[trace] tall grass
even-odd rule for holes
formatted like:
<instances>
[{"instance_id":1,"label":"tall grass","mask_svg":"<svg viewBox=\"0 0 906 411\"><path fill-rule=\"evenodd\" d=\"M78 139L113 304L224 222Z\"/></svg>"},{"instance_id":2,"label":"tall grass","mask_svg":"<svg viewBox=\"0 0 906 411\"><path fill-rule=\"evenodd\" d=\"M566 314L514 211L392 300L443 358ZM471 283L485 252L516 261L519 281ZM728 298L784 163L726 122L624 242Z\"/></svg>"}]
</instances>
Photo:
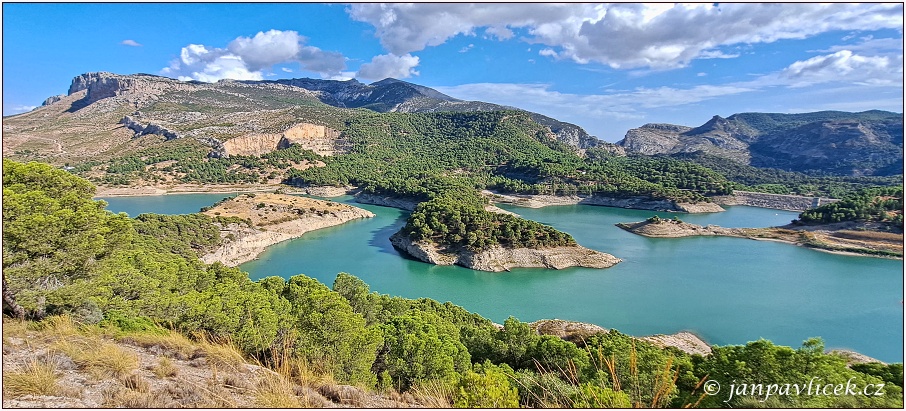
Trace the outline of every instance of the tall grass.
<instances>
[{"instance_id":1,"label":"tall grass","mask_svg":"<svg viewBox=\"0 0 906 411\"><path fill-rule=\"evenodd\" d=\"M58 384L58 371L55 365L49 362L33 359L20 368L12 370L8 370L4 372L2 378L4 398L16 398L27 395L44 395L51 396L58 395L60 388Z\"/></svg>"},{"instance_id":2,"label":"tall grass","mask_svg":"<svg viewBox=\"0 0 906 411\"><path fill-rule=\"evenodd\" d=\"M98 338L85 337L77 338L61 339L51 347L69 356L80 368L85 370L94 377L99 379L109 377L123 377L137 369L139 365L139 360L135 354L121 348L115 344Z\"/></svg>"}]
</instances>

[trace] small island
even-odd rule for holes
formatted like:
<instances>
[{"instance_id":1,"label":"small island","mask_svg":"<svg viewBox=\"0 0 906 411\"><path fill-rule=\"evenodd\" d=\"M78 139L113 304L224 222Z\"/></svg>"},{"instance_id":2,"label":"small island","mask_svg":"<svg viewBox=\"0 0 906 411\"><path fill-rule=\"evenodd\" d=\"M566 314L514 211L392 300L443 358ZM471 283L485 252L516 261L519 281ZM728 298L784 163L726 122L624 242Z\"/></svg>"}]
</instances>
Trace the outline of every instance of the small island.
<instances>
[{"instance_id":1,"label":"small island","mask_svg":"<svg viewBox=\"0 0 906 411\"><path fill-rule=\"evenodd\" d=\"M473 250L466 247L452 248L445 248L429 241L414 241L399 232L391 236L391 242L396 248L421 261L438 265L458 265L475 270L495 272L508 271L513 268L538 268L561 269L570 267L607 268L623 261L609 254L593 250L577 245L536 248L521 247L513 248L497 245L481 250Z\"/></svg>"},{"instance_id":2,"label":"small island","mask_svg":"<svg viewBox=\"0 0 906 411\"><path fill-rule=\"evenodd\" d=\"M228 266L236 266L254 259L269 246L287 240L298 237L310 231L342 224L351 220L375 217L370 211L339 203L283 194L267 193L247 193L221 202L203 211L204 214L215 218L215 224L219 225L222 242L219 247L200 258L206 263L220 262Z\"/></svg>"},{"instance_id":3,"label":"small island","mask_svg":"<svg viewBox=\"0 0 906 411\"><path fill-rule=\"evenodd\" d=\"M619 263L620 259L608 254L582 247L568 234L534 221L523 219L510 213L502 213L490 207L486 199L464 188L451 188L427 201L418 204L410 216L405 226L390 239L395 248L421 261L438 265L457 265L476 270L495 272L508 271L513 268L540 268L561 269L569 267L607 268Z\"/></svg>"}]
</instances>

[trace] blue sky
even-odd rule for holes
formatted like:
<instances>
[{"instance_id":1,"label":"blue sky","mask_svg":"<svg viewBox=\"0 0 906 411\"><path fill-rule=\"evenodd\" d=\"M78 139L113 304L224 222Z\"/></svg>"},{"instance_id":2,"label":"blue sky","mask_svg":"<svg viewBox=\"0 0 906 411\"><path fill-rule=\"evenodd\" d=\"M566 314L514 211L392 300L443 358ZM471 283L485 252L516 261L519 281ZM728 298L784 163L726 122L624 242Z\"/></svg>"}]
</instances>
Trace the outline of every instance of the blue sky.
<instances>
[{"instance_id":1,"label":"blue sky","mask_svg":"<svg viewBox=\"0 0 906 411\"><path fill-rule=\"evenodd\" d=\"M454 97L516 106L580 125L603 140L616 141L629 129L653 122L698 126L713 116L755 111L789 113L828 110L861 111L875 109L903 112L903 3L873 4L610 4L455 4L273 4L124 4L74 4L4 3L3 8L3 115L28 111L50 96L66 93L73 77L86 72L105 71L123 74L148 73L189 80L311 78L356 79L366 83L392 77L432 87Z\"/></svg>"}]
</instances>

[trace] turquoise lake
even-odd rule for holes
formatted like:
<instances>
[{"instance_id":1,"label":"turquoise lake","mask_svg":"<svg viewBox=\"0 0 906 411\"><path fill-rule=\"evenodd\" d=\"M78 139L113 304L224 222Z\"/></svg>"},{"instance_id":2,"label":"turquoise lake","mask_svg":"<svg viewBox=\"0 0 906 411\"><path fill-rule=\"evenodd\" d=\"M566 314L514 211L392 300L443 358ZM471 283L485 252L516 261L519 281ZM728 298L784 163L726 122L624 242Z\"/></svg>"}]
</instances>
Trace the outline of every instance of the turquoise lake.
<instances>
[{"instance_id":1,"label":"turquoise lake","mask_svg":"<svg viewBox=\"0 0 906 411\"><path fill-rule=\"evenodd\" d=\"M537 209L501 207L571 234L581 245L615 255L625 261L607 270L576 268L561 270L519 269L503 273L486 273L458 267L440 267L401 257L387 239L402 226L408 213L397 209L355 203L349 196L336 199L374 212L376 217L308 233L304 237L272 246L257 259L240 266L253 280L273 275L285 277L303 273L330 286L338 272L350 272L367 282L373 291L410 298L424 297L452 302L500 323L511 315L523 321L556 318L593 323L633 335L667 334L685 330L694 332L713 345L741 344L761 338L797 348L808 337L822 336L828 348L851 349L887 362L903 362L903 262L898 260L836 255L776 242L716 237L654 239L637 236L615 227L614 223L639 221L656 214L670 219L677 214L592 206L560 206ZM175 214L196 212L230 194L190 194L158 196L105 198L111 211L136 215L143 212ZM682 220L700 225L713 224L729 227L760 227L786 224L798 215L794 212L736 206L723 213L690 215L678 214Z\"/></svg>"}]
</instances>

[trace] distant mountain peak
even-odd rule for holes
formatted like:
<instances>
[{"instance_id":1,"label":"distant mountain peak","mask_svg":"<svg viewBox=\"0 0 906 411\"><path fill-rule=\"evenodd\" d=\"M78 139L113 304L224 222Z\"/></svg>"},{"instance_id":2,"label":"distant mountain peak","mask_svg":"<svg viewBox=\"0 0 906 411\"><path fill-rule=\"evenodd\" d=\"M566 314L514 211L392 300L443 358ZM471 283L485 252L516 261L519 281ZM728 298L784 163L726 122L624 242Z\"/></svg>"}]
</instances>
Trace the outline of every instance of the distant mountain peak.
<instances>
[{"instance_id":1,"label":"distant mountain peak","mask_svg":"<svg viewBox=\"0 0 906 411\"><path fill-rule=\"evenodd\" d=\"M876 110L857 113L832 111L792 114L770 113L737 113L726 118L716 115L702 125L691 129L680 126L649 124L628 131L624 139L617 143L629 153L655 155L699 152L731 159L746 164L794 171L831 173L845 175L893 175L903 173L903 114Z\"/></svg>"}]
</instances>

